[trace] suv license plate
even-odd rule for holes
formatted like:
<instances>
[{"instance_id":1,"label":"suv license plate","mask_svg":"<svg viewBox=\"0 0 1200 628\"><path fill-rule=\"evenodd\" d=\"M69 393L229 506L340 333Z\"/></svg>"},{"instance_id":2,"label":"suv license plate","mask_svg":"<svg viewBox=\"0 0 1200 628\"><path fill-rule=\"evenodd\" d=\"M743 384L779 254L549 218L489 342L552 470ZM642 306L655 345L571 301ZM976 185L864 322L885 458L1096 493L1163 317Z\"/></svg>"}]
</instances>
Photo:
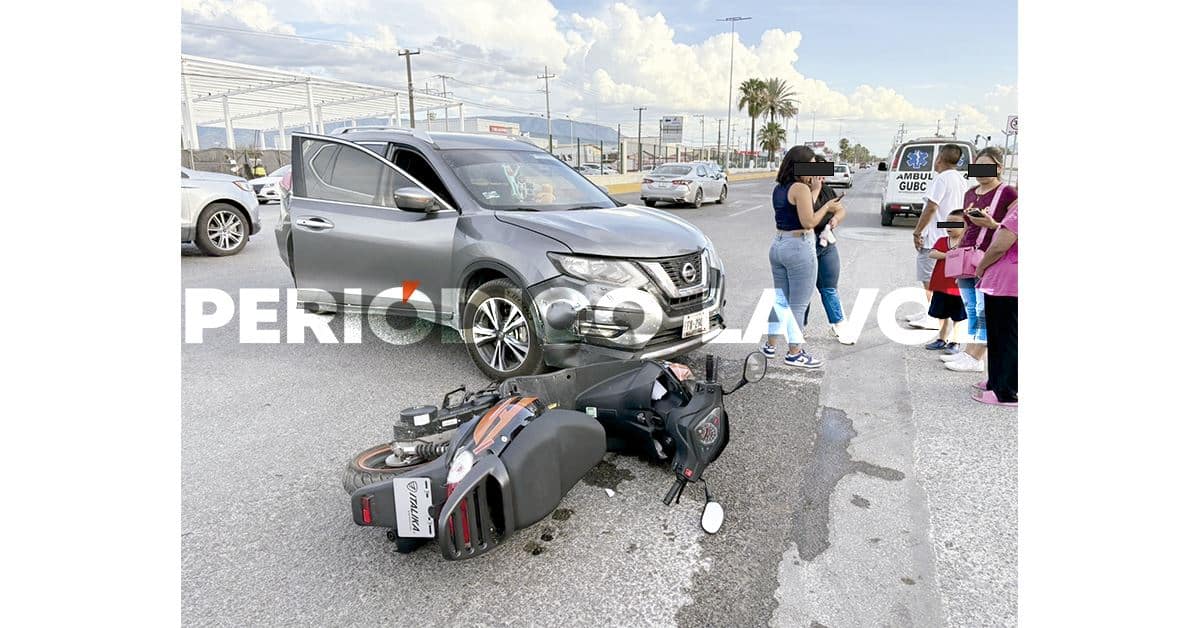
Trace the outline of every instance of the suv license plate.
<instances>
[{"instance_id":1,"label":"suv license plate","mask_svg":"<svg viewBox=\"0 0 1200 628\"><path fill-rule=\"evenodd\" d=\"M687 338L709 331L709 310L704 310L691 314L685 315L683 324L682 337Z\"/></svg>"},{"instance_id":2,"label":"suv license plate","mask_svg":"<svg viewBox=\"0 0 1200 628\"><path fill-rule=\"evenodd\" d=\"M435 535L433 517L431 511L432 502L431 489L431 482L429 478L402 477L393 479L393 486L396 514L397 536L408 538L433 538Z\"/></svg>"}]
</instances>

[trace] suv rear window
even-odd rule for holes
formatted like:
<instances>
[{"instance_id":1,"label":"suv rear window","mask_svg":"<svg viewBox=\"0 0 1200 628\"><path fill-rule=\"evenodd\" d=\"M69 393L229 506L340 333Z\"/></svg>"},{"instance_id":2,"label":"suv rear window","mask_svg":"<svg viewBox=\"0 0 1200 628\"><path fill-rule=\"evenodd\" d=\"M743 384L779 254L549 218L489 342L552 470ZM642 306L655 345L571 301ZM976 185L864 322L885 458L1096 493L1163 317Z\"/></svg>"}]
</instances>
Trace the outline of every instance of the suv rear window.
<instances>
[{"instance_id":1,"label":"suv rear window","mask_svg":"<svg viewBox=\"0 0 1200 628\"><path fill-rule=\"evenodd\" d=\"M848 167L843 165L835 165L835 172L848 172Z\"/></svg>"}]
</instances>

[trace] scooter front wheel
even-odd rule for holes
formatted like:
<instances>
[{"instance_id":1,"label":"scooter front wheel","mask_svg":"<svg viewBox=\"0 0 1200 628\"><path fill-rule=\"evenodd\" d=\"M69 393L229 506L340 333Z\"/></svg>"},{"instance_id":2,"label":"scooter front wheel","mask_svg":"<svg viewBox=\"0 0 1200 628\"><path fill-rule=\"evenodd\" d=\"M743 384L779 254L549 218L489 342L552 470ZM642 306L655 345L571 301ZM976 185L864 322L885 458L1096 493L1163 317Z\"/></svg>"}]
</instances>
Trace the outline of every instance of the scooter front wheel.
<instances>
[{"instance_id":1,"label":"scooter front wheel","mask_svg":"<svg viewBox=\"0 0 1200 628\"><path fill-rule=\"evenodd\" d=\"M342 480L344 488L349 495L357 490L368 485L392 479L398 475L411 469L416 464L397 467L390 466L386 464L387 457L392 454L391 443L384 443L361 452L352 458L343 472Z\"/></svg>"}]
</instances>

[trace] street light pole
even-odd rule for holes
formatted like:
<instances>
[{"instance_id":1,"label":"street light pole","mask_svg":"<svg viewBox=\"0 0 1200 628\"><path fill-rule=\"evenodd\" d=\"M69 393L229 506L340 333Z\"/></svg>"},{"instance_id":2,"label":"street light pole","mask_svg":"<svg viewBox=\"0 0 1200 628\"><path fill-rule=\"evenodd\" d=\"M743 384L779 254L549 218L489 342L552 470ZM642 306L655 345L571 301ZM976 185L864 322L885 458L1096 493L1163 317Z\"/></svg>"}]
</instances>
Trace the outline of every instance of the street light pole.
<instances>
[{"instance_id":1,"label":"street light pole","mask_svg":"<svg viewBox=\"0 0 1200 628\"><path fill-rule=\"evenodd\" d=\"M732 16L716 20L730 22L731 32L730 61L728 101L727 108L727 121L731 121L732 109L732 87L733 71L735 32L735 27L737 22L752 19L752 17L742 17ZM726 129L727 134L726 141L727 146L731 145L731 124Z\"/></svg>"},{"instance_id":2,"label":"street light pole","mask_svg":"<svg viewBox=\"0 0 1200 628\"><path fill-rule=\"evenodd\" d=\"M699 117L701 124L702 133L701 134L701 142L700 146L702 152L703 151L705 144L704 124L705 114L693 114L693 117Z\"/></svg>"}]
</instances>

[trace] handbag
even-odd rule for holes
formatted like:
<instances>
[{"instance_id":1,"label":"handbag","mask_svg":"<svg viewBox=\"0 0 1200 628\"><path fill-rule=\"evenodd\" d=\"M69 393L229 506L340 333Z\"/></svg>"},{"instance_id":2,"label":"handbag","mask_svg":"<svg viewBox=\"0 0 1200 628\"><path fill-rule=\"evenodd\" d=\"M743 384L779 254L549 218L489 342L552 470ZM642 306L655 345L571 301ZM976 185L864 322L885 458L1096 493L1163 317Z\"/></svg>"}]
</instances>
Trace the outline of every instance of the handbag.
<instances>
[{"instance_id":1,"label":"handbag","mask_svg":"<svg viewBox=\"0 0 1200 628\"><path fill-rule=\"evenodd\" d=\"M965 247L961 246L952 249L947 252L945 268L945 275L949 278L974 278L979 264L985 252L978 247L982 242L987 230L980 228L973 244ZM995 191L989 207L989 215L993 215L999 200L1006 186L1002 183Z\"/></svg>"}]
</instances>

